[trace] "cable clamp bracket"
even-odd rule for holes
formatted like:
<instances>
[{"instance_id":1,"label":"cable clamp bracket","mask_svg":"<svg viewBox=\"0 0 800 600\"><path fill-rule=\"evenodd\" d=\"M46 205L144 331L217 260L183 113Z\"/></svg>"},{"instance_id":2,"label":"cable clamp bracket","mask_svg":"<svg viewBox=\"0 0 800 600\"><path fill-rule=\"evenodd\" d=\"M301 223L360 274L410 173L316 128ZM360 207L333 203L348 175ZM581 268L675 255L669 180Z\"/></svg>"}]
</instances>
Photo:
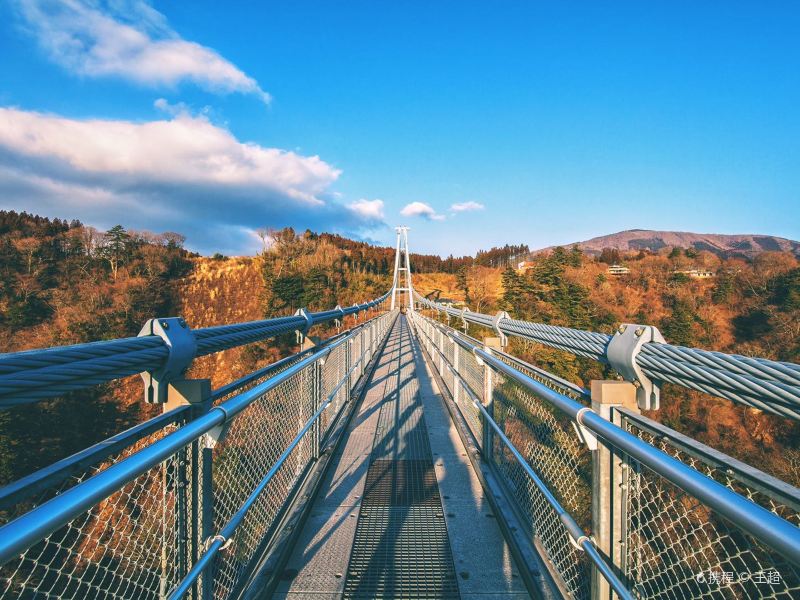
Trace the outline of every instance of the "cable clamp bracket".
<instances>
[{"instance_id":1,"label":"cable clamp bracket","mask_svg":"<svg viewBox=\"0 0 800 600\"><path fill-rule=\"evenodd\" d=\"M585 444L590 451L597 450L598 448L598 441L595 434L582 424L582 415L586 412L592 412L591 407L583 407L576 413L576 420L572 422L573 427L580 441Z\"/></svg>"},{"instance_id":2,"label":"cable clamp bracket","mask_svg":"<svg viewBox=\"0 0 800 600\"><path fill-rule=\"evenodd\" d=\"M341 332L342 323L345 314L344 310L341 305L337 304L334 310L338 310L341 314L340 318L335 318L334 321L337 330L337 334Z\"/></svg>"},{"instance_id":3,"label":"cable clamp bracket","mask_svg":"<svg viewBox=\"0 0 800 600\"><path fill-rule=\"evenodd\" d=\"M302 328L296 330L296 339L298 344L302 345L305 339L307 333L314 323L313 319L306 310L305 308L299 308L294 314L294 316L300 316L304 318L306 322Z\"/></svg>"},{"instance_id":4,"label":"cable clamp bracket","mask_svg":"<svg viewBox=\"0 0 800 600\"><path fill-rule=\"evenodd\" d=\"M220 551L226 550L231 544L234 538L225 538L224 536L217 534L206 539L204 546L204 550L208 551L212 544L220 540L224 544L220 547Z\"/></svg>"},{"instance_id":5,"label":"cable clamp bracket","mask_svg":"<svg viewBox=\"0 0 800 600\"><path fill-rule=\"evenodd\" d=\"M158 336L162 338L169 350L169 355L164 365L159 370L142 372L141 376L144 382L144 394L146 402L152 404L163 404L167 402L169 385L171 381L181 379L197 354L197 343L194 335L183 318L177 317L149 319L139 333L137 337Z\"/></svg>"},{"instance_id":6,"label":"cable clamp bracket","mask_svg":"<svg viewBox=\"0 0 800 600\"><path fill-rule=\"evenodd\" d=\"M498 336L500 340L500 344L501 348L505 348L508 344L508 340L506 334L500 329L499 324L502 319L510 319L510 315L505 311L499 311L493 318L493 327Z\"/></svg>"},{"instance_id":7,"label":"cable clamp bracket","mask_svg":"<svg viewBox=\"0 0 800 600\"><path fill-rule=\"evenodd\" d=\"M468 323L466 319L466 314L471 312L469 308L465 306L462 310L461 313L461 318L465 334L468 333Z\"/></svg>"},{"instance_id":8,"label":"cable clamp bracket","mask_svg":"<svg viewBox=\"0 0 800 600\"><path fill-rule=\"evenodd\" d=\"M580 536L576 541L571 534L568 536L571 543L576 549L582 552L585 552L585 549L582 544L587 541L595 546L596 543L593 536L588 536L584 534Z\"/></svg>"},{"instance_id":9,"label":"cable clamp bracket","mask_svg":"<svg viewBox=\"0 0 800 600\"><path fill-rule=\"evenodd\" d=\"M660 382L653 381L644 374L637 362L636 358L645 343L666 343L665 339L656 327L634 324L621 324L606 348L606 357L611 367L627 381L632 382L636 388L637 404L641 410L657 410L660 405Z\"/></svg>"}]
</instances>

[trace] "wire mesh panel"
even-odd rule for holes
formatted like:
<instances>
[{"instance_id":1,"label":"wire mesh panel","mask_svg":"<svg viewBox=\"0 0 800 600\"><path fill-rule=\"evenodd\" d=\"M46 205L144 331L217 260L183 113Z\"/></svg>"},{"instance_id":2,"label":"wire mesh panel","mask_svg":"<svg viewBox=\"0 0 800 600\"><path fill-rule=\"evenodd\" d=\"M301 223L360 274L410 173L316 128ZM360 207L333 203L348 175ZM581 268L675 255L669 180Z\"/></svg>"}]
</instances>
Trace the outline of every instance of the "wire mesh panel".
<instances>
[{"instance_id":1,"label":"wire mesh panel","mask_svg":"<svg viewBox=\"0 0 800 600\"><path fill-rule=\"evenodd\" d=\"M297 354L280 360L279 362L269 366L269 371L262 376L255 378L241 385L237 385L225 394L219 394L214 400L214 405L219 404L232 397L249 390L292 367L293 365L302 360L307 355Z\"/></svg>"},{"instance_id":2,"label":"wire mesh panel","mask_svg":"<svg viewBox=\"0 0 800 600\"><path fill-rule=\"evenodd\" d=\"M448 364L453 365L455 352L454 343L451 339L445 336L442 343L440 345L440 350L443 352L445 360ZM454 393L454 387L456 384L456 377L454 372L448 368L444 368L441 374L443 380L451 395L451 397Z\"/></svg>"},{"instance_id":3,"label":"wire mesh panel","mask_svg":"<svg viewBox=\"0 0 800 600\"><path fill-rule=\"evenodd\" d=\"M513 367L518 371L524 374L547 387L576 400L583 401L584 399L583 394L576 389L576 387L568 383L525 362L507 354L500 352L494 354L501 361Z\"/></svg>"},{"instance_id":4,"label":"wire mesh panel","mask_svg":"<svg viewBox=\"0 0 800 600\"><path fill-rule=\"evenodd\" d=\"M215 531L219 531L242 505L314 412L313 405L316 363L312 363L275 388L264 394L234 420L224 440L213 449L213 506ZM311 440L308 436L285 463L258 499L237 531L230 546L219 555L214 580L214 598L228 598L254 566L252 562L261 544L266 538L276 516L311 458Z\"/></svg>"},{"instance_id":5,"label":"wire mesh panel","mask_svg":"<svg viewBox=\"0 0 800 600\"><path fill-rule=\"evenodd\" d=\"M476 445L482 446L483 426L480 412L464 389L461 389L461 383L457 381L456 373L467 382L470 389L479 398L483 398L483 367L479 365L472 354L446 336L440 336L440 330L427 320L421 319L416 323L425 333L422 340L432 358L432 363L440 373L441 377L449 391L475 439ZM443 365L438 352L442 352L446 360L454 369L452 370Z\"/></svg>"},{"instance_id":6,"label":"wire mesh panel","mask_svg":"<svg viewBox=\"0 0 800 600\"><path fill-rule=\"evenodd\" d=\"M225 387L213 397L217 405L293 367L296 372L248 404L223 430L214 430L176 449L172 454L12 560L0 566L0 599L23 598L164 599L185 577L212 537L240 511L269 471L277 466L277 470L252 504L230 540L190 595L223 598L238 595L279 523L279 519L316 453L324 430L346 403L364 368L362 352L382 339L395 317L388 313L351 334L352 343L347 339L327 352L325 364L308 354L295 356L249 381ZM48 473L33 487L23 487L0 504L0 527L23 515L124 459L136 460L135 453L174 433L189 420L190 410L178 410L174 416L159 417L127 437L108 441L128 446L116 455L98 446L95 466L77 468L88 460L83 456L65 470ZM328 396L333 400L320 427L310 426L278 467L277 462ZM35 496L30 490L47 486L46 491ZM351 374L348 369L352 364L360 364ZM308 363L296 370L301 359Z\"/></svg>"},{"instance_id":7,"label":"wire mesh panel","mask_svg":"<svg viewBox=\"0 0 800 600\"><path fill-rule=\"evenodd\" d=\"M478 364L473 354L459 345L457 349L458 356L459 374L472 392L480 401L484 401L483 367ZM483 423L479 410L465 393L460 393L459 398L459 407L478 445L482 447L483 433Z\"/></svg>"},{"instance_id":8,"label":"wire mesh panel","mask_svg":"<svg viewBox=\"0 0 800 600\"><path fill-rule=\"evenodd\" d=\"M184 449L130 482L121 489L30 548L19 557L0 567L0 599L62 598L75 599L95 598L99 599L160 598L185 574L189 553L187 525L191 482L188 461L192 453ZM142 439L124 451L50 489L36 498L0 513L0 524L4 524L136 452L175 430L179 425L173 424Z\"/></svg>"},{"instance_id":9,"label":"wire mesh panel","mask_svg":"<svg viewBox=\"0 0 800 600\"><path fill-rule=\"evenodd\" d=\"M495 422L561 504L586 532L591 531L592 477L590 452L580 441L570 423L529 390L495 371L493 375L493 405ZM495 437L492 452L492 459L514 497L518 507L526 518L536 539L550 561L566 592L573 598L588 598L590 568L584 554L574 547L566 530L551 506L505 445Z\"/></svg>"},{"instance_id":10,"label":"wire mesh panel","mask_svg":"<svg viewBox=\"0 0 800 600\"><path fill-rule=\"evenodd\" d=\"M345 378L347 366L347 343L342 343L331 351L322 365L322 380L321 397L323 401L331 397L331 403L321 416L320 435L322 436L327 432L334 417L338 414L340 409L347 400L347 384L339 385Z\"/></svg>"},{"instance_id":11,"label":"wire mesh panel","mask_svg":"<svg viewBox=\"0 0 800 600\"><path fill-rule=\"evenodd\" d=\"M627 457L625 462L628 485L626 504L627 547L625 570L632 590L641 598L800 598L800 568L723 518L634 459ZM622 412L623 427L646 442L794 524L800 526L800 491L790 486L648 419Z\"/></svg>"}]
</instances>

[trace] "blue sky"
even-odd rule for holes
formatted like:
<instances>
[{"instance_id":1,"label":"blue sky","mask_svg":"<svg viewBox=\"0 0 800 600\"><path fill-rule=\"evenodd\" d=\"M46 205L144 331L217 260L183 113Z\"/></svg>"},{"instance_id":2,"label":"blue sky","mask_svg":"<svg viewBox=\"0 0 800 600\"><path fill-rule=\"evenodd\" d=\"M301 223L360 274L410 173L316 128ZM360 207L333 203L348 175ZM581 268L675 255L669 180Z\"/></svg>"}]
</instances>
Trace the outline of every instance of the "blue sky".
<instances>
[{"instance_id":1,"label":"blue sky","mask_svg":"<svg viewBox=\"0 0 800 600\"><path fill-rule=\"evenodd\" d=\"M101 229L120 222L134 228L185 232L189 246L204 252L247 253L257 249L256 227L289 225L334 231L391 244L394 224L410 224L412 250L457 255L508 242L543 247L632 228L669 229L717 233L762 233L800 239L800 9L792 3L681 2L645 3L394 2L148 2L132 0L11 0L0 7L0 207L78 218Z\"/></svg>"}]
</instances>

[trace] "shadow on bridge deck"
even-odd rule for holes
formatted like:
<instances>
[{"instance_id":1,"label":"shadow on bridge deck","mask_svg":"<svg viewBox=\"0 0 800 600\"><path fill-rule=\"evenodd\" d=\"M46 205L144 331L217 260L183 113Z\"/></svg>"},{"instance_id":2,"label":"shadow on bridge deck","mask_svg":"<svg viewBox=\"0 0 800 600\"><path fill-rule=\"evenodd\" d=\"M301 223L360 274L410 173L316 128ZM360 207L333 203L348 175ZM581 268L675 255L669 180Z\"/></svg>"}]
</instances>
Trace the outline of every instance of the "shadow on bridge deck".
<instances>
[{"instance_id":1,"label":"shadow on bridge deck","mask_svg":"<svg viewBox=\"0 0 800 600\"><path fill-rule=\"evenodd\" d=\"M458 435L427 368L404 315L399 316L369 382L365 394L329 466L307 520L290 555L274 598L348 598L529 598L525 586Z\"/></svg>"}]
</instances>

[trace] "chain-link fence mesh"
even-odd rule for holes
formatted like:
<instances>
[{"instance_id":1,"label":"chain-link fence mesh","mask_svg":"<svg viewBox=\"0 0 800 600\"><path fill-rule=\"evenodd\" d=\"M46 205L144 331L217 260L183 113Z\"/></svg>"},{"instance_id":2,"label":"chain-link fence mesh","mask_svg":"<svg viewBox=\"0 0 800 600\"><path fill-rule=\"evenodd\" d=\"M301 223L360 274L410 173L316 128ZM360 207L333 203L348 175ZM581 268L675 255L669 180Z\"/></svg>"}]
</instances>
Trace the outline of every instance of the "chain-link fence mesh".
<instances>
[{"instance_id":1,"label":"chain-link fence mesh","mask_svg":"<svg viewBox=\"0 0 800 600\"><path fill-rule=\"evenodd\" d=\"M563 505L588 532L591 525L591 454L578 438L569 421L524 387L492 371L492 397L495 422ZM506 446L495 436L491 457L529 528L529 533L550 561L554 577L564 592L575 598L587 598L590 587L590 564L583 553L574 546L567 531L550 504ZM485 369L470 351L454 343L429 321L418 319L417 324L423 331L423 341L436 368L440 369L442 354L458 373L476 397L485 402ZM483 443L484 422L480 411L463 392L458 406L479 445ZM446 387L453 393L453 377L447 367L441 370Z\"/></svg>"},{"instance_id":2,"label":"chain-link fence mesh","mask_svg":"<svg viewBox=\"0 0 800 600\"><path fill-rule=\"evenodd\" d=\"M205 434L179 450L0 568L0 598L137 599L164 599L184 577L204 550L206 541L220 530L241 507L327 397L333 398L318 425L309 428L253 503L229 543L193 589L191 597L228 598L239 593L261 557L328 427L349 399L351 390L365 371L365 351L384 337L396 314L387 313L356 330L328 352L325 361L311 360L280 384L257 398L235 417L222 436ZM143 437L117 454L105 456L94 466L56 481L43 493L0 508L1 526L174 432L187 421L183 418ZM214 398L217 404L255 386L309 358L308 354L285 361L271 371ZM349 364L357 367L348 374Z\"/></svg>"},{"instance_id":3,"label":"chain-link fence mesh","mask_svg":"<svg viewBox=\"0 0 800 600\"><path fill-rule=\"evenodd\" d=\"M330 398L332 403L325 412L321 415L320 436L324 436L327 432L334 417L338 414L340 409L348 399L348 389L346 384L338 385L345 379L348 368L348 341L333 349L331 353L327 356L322 367L322 385L321 396L323 400Z\"/></svg>"},{"instance_id":4,"label":"chain-link fence mesh","mask_svg":"<svg viewBox=\"0 0 800 600\"><path fill-rule=\"evenodd\" d=\"M493 398L494 420L505 435L560 503L587 533L591 531L592 474L591 455L585 445L581 443L570 422L525 387L495 371L493 377ZM549 559L554 573L562 587L572 598L588 598L590 571L590 564L585 554L573 545L569 535L550 504L506 446L495 437L491 459L514 497L517 507L526 518L532 534Z\"/></svg>"},{"instance_id":5,"label":"chain-link fence mesh","mask_svg":"<svg viewBox=\"0 0 800 600\"><path fill-rule=\"evenodd\" d=\"M560 393L572 399L587 403L588 399L583 391L576 386L570 384L554 376L503 352L498 352L494 354L498 359L543 385Z\"/></svg>"},{"instance_id":6,"label":"chain-link fence mesh","mask_svg":"<svg viewBox=\"0 0 800 600\"><path fill-rule=\"evenodd\" d=\"M213 448L213 497L214 531L220 531L250 495L256 486L313 414L315 375L319 363L313 362L254 402L234 420L224 440ZM253 566L250 561L258 558L256 551L266 535L275 517L308 463L312 455L310 430L260 496L237 531L230 546L220 553L216 562L214 598L227 598L238 588Z\"/></svg>"},{"instance_id":7,"label":"chain-link fence mesh","mask_svg":"<svg viewBox=\"0 0 800 600\"><path fill-rule=\"evenodd\" d=\"M0 599L100 599L159 598L181 578L180 568L188 559L189 546L178 523L190 508L188 500L190 485L187 468L190 454L185 448L130 482L120 490L31 547L19 557L0 567ZM69 478L40 494L0 513L0 524L4 524L40 505L176 430L180 424L172 424L145 437L123 451Z\"/></svg>"},{"instance_id":8,"label":"chain-link fence mesh","mask_svg":"<svg viewBox=\"0 0 800 600\"><path fill-rule=\"evenodd\" d=\"M800 568L717 514L634 459L627 457L625 461L627 549L624 571L635 594L642 598L800 598ZM623 428L644 441L792 523L800 526L800 491L674 432L661 425L638 416L622 413Z\"/></svg>"},{"instance_id":9,"label":"chain-link fence mesh","mask_svg":"<svg viewBox=\"0 0 800 600\"><path fill-rule=\"evenodd\" d=\"M630 456L623 457L622 507L616 507L614 519L621 515L622 539L612 541L623 548L620 570L633 594L641 598L800 598L800 568ZM592 456L570 419L539 397L532 389L492 369L492 408L494 421L565 510L588 535L593 531L592 503L595 490L603 488L593 482ZM615 418L627 432L793 524L800 527L800 490L633 412L620 410ZM592 568L585 554L576 549L556 512L503 442L495 436L490 457L524 518L561 591L573 598L589 598L592 587ZM416 322L437 370L450 371L441 368L442 354L484 405L484 370L470 350L454 344L433 321L419 317ZM586 391L499 351L493 353L496 358L536 381L572 399L589 405ZM481 416L459 407L468 425L480 443ZM445 386L453 393L453 377L443 376Z\"/></svg>"}]
</instances>

